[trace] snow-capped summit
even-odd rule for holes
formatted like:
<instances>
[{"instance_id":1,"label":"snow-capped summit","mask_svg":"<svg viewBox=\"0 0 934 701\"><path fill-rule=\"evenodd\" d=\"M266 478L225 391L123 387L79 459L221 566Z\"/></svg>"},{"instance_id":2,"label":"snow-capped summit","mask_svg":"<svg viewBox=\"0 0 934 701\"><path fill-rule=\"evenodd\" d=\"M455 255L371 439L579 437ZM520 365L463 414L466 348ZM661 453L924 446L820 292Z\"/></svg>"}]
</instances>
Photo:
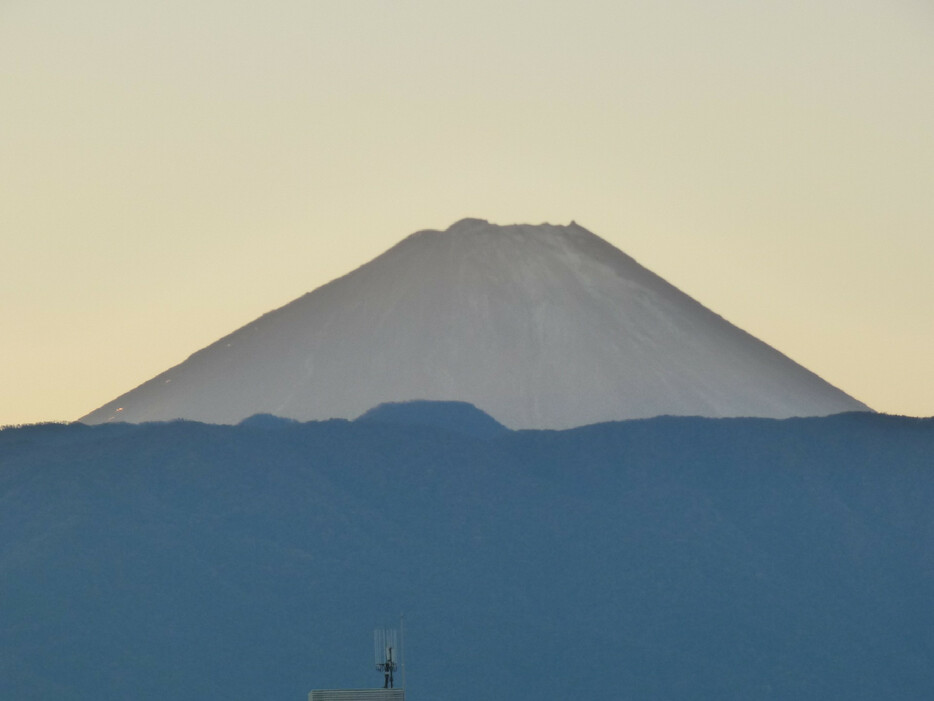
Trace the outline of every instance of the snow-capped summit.
<instances>
[{"instance_id":1,"label":"snow-capped summit","mask_svg":"<svg viewBox=\"0 0 934 701\"><path fill-rule=\"evenodd\" d=\"M418 231L365 265L244 326L158 376L82 418L85 422L165 420L179 418L231 424L260 412L306 420L357 417L380 403L423 399L468 401L511 428L564 428L602 421L671 415L788 417L868 410L866 406L696 302L599 237L576 224L498 226L479 219L463 219L444 231Z\"/></svg>"}]
</instances>

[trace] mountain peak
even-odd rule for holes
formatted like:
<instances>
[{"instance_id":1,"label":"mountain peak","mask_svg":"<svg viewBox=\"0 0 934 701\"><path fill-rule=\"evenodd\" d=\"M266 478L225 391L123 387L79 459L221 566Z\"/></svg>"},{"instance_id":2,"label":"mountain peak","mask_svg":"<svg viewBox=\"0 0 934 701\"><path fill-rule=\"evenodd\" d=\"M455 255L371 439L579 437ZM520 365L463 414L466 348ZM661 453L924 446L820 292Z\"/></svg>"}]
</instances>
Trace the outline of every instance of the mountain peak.
<instances>
[{"instance_id":1,"label":"mountain peak","mask_svg":"<svg viewBox=\"0 0 934 701\"><path fill-rule=\"evenodd\" d=\"M447 232L456 232L472 230L482 227L488 227L493 226L497 228L502 228L495 225L491 225L488 221L484 219L467 217L457 221L448 227Z\"/></svg>"},{"instance_id":2,"label":"mountain peak","mask_svg":"<svg viewBox=\"0 0 934 701\"><path fill-rule=\"evenodd\" d=\"M666 415L787 417L867 410L865 406L721 318L580 225L499 225L467 217L443 231L420 230L360 268L247 325L82 419L92 423L118 419L133 422L177 418L233 424L257 412L302 420L352 418L381 403L425 400L469 402L511 428L562 428L603 421Z\"/></svg>"}]
</instances>

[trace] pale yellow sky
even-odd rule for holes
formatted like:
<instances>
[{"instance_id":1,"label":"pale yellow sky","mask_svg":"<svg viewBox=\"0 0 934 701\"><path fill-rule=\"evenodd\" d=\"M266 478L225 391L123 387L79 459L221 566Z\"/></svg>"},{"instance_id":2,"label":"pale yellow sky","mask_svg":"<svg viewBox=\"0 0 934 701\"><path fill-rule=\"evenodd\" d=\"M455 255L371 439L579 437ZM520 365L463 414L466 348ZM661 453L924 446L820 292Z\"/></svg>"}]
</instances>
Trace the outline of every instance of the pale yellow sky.
<instances>
[{"instance_id":1,"label":"pale yellow sky","mask_svg":"<svg viewBox=\"0 0 934 701\"><path fill-rule=\"evenodd\" d=\"M770 2L712 0L514 1L255 1L0 0L0 424L75 419L240 326L370 259L416 229L445 227L466 215L503 223L577 220L709 307L881 412L934 415L934 8L926 0L821 0Z\"/></svg>"}]
</instances>

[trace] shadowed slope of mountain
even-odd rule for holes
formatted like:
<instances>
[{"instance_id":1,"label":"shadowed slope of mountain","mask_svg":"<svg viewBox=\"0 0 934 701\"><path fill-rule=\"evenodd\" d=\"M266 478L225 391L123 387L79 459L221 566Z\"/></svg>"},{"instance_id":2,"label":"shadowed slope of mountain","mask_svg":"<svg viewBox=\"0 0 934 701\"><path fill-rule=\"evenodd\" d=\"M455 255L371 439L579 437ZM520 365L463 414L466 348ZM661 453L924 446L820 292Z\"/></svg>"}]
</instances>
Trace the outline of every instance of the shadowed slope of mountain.
<instances>
[{"instance_id":1,"label":"shadowed slope of mountain","mask_svg":"<svg viewBox=\"0 0 934 701\"><path fill-rule=\"evenodd\" d=\"M177 418L232 424L254 414L267 413L302 420L353 418L379 403L426 399L467 401L512 428L565 428L603 421L664 415L763 416L823 415L868 408L707 309L579 225L499 226L468 218L443 231L417 232L364 266L260 318L197 353L184 362L84 417L85 422L170 420Z\"/></svg>"},{"instance_id":2,"label":"shadowed slope of mountain","mask_svg":"<svg viewBox=\"0 0 934 701\"><path fill-rule=\"evenodd\" d=\"M934 421L857 414L795 420L667 418L597 425L568 431L523 431L482 439L428 426L338 421L265 427L168 424L30 427L0 431L0 698L302 699L310 688L376 686L382 678L371 669L371 630L406 612L407 677L412 697L452 701L484 695L493 698L827 699L930 698L934 693L934 465Z\"/></svg>"}]
</instances>

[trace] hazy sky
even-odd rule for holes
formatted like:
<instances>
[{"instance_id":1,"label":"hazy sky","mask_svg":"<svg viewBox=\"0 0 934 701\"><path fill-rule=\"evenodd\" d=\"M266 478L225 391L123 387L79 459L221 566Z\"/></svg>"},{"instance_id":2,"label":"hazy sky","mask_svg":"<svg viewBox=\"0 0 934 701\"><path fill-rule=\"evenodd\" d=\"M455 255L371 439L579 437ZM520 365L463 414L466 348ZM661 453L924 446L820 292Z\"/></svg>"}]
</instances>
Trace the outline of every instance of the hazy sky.
<instances>
[{"instance_id":1,"label":"hazy sky","mask_svg":"<svg viewBox=\"0 0 934 701\"><path fill-rule=\"evenodd\" d=\"M600 1L230 0L0 0L0 424L75 419L264 313L364 263L414 230L444 227L468 215L503 224L578 221L717 312L881 412L934 415L934 6L927 0L614 0Z\"/></svg>"}]
</instances>

